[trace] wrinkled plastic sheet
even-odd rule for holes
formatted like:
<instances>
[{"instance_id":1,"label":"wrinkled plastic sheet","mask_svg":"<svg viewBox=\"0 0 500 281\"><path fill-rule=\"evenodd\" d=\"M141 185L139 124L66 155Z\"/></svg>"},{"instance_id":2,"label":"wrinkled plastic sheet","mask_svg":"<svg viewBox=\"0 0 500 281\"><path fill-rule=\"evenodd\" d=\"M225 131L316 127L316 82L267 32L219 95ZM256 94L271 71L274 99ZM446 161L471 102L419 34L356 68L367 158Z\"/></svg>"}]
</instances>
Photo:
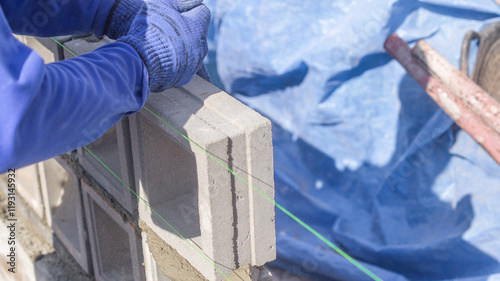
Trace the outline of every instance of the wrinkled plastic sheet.
<instances>
[{"instance_id":1,"label":"wrinkled plastic sheet","mask_svg":"<svg viewBox=\"0 0 500 281\"><path fill-rule=\"evenodd\" d=\"M278 202L384 280L500 280L500 168L471 137L455 125L404 70L383 48L384 38L395 32L410 44L423 38L455 65L459 65L462 39L468 30L478 30L499 19L500 9L494 1L395 0L318 0L314 1L282 0L205 0L213 14L210 36L209 67L216 84L272 120L273 128L276 198ZM366 280L370 278L277 208L276 225L278 259L271 265L320 280Z\"/></svg>"}]
</instances>

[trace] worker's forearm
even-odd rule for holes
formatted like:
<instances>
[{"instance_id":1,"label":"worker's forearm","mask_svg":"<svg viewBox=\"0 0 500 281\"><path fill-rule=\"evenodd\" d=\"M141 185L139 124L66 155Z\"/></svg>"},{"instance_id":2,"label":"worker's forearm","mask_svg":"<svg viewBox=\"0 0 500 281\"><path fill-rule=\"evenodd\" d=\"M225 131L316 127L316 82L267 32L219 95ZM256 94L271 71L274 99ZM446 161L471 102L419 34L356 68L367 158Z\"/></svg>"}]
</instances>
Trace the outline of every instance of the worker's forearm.
<instances>
[{"instance_id":1,"label":"worker's forearm","mask_svg":"<svg viewBox=\"0 0 500 281\"><path fill-rule=\"evenodd\" d=\"M99 36L103 34L107 19L115 0L61 0L57 1L49 0L0 0L0 5L14 33L18 34L43 37L76 34L86 34L92 32Z\"/></svg>"},{"instance_id":2,"label":"worker's forearm","mask_svg":"<svg viewBox=\"0 0 500 281\"><path fill-rule=\"evenodd\" d=\"M0 172L34 163L66 152L88 144L99 137L122 117L138 110L144 105L149 92L147 71L142 61L134 49L126 44L117 42L106 45L91 53L72 59L52 64L46 66L32 51L31 58L26 60L25 65L30 65L29 69L21 70L19 78L2 89L2 105L0 105Z\"/></svg>"}]
</instances>

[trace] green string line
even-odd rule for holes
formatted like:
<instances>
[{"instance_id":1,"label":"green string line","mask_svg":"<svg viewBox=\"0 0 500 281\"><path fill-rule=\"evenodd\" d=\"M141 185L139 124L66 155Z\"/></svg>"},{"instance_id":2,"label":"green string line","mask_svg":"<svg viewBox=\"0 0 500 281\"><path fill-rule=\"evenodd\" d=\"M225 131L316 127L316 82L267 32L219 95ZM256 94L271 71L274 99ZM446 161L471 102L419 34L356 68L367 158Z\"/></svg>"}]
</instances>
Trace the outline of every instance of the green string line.
<instances>
[{"instance_id":1,"label":"green string line","mask_svg":"<svg viewBox=\"0 0 500 281\"><path fill-rule=\"evenodd\" d=\"M146 201L140 196L132 189L118 176L106 165L92 152L85 146L83 147L96 159L110 172L124 185L143 202L159 217L178 235L196 251L208 262L218 271L228 280L231 281L223 272L202 253L195 247L182 235L168 222L155 210L151 207L147 201Z\"/></svg>"},{"instance_id":2,"label":"green string line","mask_svg":"<svg viewBox=\"0 0 500 281\"><path fill-rule=\"evenodd\" d=\"M146 107L144 108L188 141L200 149L219 164L258 193L268 201L273 204L282 211L326 244L371 278L377 281L383 281L383 280L346 253L323 236L311 227L275 201L270 198L239 175L206 150L190 139L160 117ZM75 54L51 36L51 38L69 52L75 56ZM173 227L148 205L155 213L173 229ZM174 229L180 236L194 248L187 240ZM129 188L138 197L147 204L144 200L137 195L133 190ZM218 270L216 266L209 261L214 267ZM108 169L119 179L109 168ZM98 160L107 168L99 159Z\"/></svg>"},{"instance_id":3,"label":"green string line","mask_svg":"<svg viewBox=\"0 0 500 281\"><path fill-rule=\"evenodd\" d=\"M53 41L60 45L60 46L66 50L74 56L76 57L77 55L66 47L53 37L50 37Z\"/></svg>"}]
</instances>

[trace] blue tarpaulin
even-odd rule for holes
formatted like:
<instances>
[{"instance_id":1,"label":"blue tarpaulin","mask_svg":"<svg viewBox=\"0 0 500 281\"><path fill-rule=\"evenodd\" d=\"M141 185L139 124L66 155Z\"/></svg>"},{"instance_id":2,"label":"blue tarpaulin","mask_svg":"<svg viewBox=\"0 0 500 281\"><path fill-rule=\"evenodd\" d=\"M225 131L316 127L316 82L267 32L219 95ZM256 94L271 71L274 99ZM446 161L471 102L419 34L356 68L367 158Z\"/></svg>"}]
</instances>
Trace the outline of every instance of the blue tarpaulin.
<instances>
[{"instance_id":1,"label":"blue tarpaulin","mask_svg":"<svg viewBox=\"0 0 500 281\"><path fill-rule=\"evenodd\" d=\"M383 48L384 39L395 32L410 44L423 38L457 67L459 63L462 39L468 30L478 30L500 19L500 7L492 0L318 0L314 1L284 0L205 0L213 14L210 36L209 68L216 84L272 120L275 168L276 201L312 227L384 280L500 280L500 168L474 140L457 126ZM320 280L371 280L368 276L278 209L276 214L277 260L272 265Z\"/></svg>"}]
</instances>

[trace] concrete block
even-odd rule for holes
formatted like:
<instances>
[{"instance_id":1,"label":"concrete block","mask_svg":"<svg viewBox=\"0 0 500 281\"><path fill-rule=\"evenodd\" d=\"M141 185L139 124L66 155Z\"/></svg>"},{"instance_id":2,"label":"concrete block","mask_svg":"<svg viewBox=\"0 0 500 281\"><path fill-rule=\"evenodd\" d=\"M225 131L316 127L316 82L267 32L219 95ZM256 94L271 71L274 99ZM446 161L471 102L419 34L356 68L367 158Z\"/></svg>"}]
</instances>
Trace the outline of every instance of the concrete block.
<instances>
[{"instance_id":1,"label":"concrete block","mask_svg":"<svg viewBox=\"0 0 500 281\"><path fill-rule=\"evenodd\" d=\"M99 281L117 280L130 281L135 281L144 280L145 276L142 264L143 263L141 238L137 234L134 228L128 223L124 221L120 214L113 209L89 186L84 182L82 182L82 190L84 201L86 220L89 234L95 278Z\"/></svg>"},{"instance_id":2,"label":"concrete block","mask_svg":"<svg viewBox=\"0 0 500 281\"><path fill-rule=\"evenodd\" d=\"M97 159L83 147L78 149L79 161L82 167L103 186L105 190L115 198L120 205L133 214L137 208L137 200L136 195L131 192L129 188L122 183L122 181L135 191L133 183L133 169L129 127L129 120L126 116L106 132L103 136L92 143L86 146L98 159ZM111 172L102 164L104 163L112 172Z\"/></svg>"},{"instance_id":3,"label":"concrete block","mask_svg":"<svg viewBox=\"0 0 500 281\"><path fill-rule=\"evenodd\" d=\"M57 237L54 237L52 243L48 243L42 236L44 235L38 231L46 231L32 224L33 220L20 212L16 214L16 236L15 245L9 245L6 243L0 243L0 262L3 264L0 267L0 280L5 281L17 281L21 280L26 281L43 281L47 280L56 281L65 281L69 280L80 281L88 281L92 280L80 267L66 250ZM7 225L11 223L6 217L0 216L0 239L8 242L7 237L10 237L10 231ZM15 254L16 258L15 273L6 271L10 267L7 263L10 259L7 255L11 246L15 246ZM6 197L3 193L0 197L0 208L5 209L7 205L7 201ZM17 207L26 203L16 200Z\"/></svg>"},{"instance_id":4,"label":"concrete block","mask_svg":"<svg viewBox=\"0 0 500 281\"><path fill-rule=\"evenodd\" d=\"M225 135L229 137L231 148L231 160L227 166L270 199L274 200L273 150L272 145L271 122L266 118L219 89L197 76L187 85L181 88L173 88L164 92L166 96L176 102L183 105L196 115ZM274 204L270 202L264 197L240 179L232 175L233 189L233 199L235 211L235 234L237 254L237 267L249 263L254 266L260 266L276 258L274 211Z\"/></svg>"},{"instance_id":5,"label":"concrete block","mask_svg":"<svg viewBox=\"0 0 500 281\"><path fill-rule=\"evenodd\" d=\"M32 210L38 215L41 220L44 216L44 208L42 195L40 186L38 164L34 164L22 168L16 169L15 175L16 185L16 191L27 203ZM2 174L0 178L0 186L5 192L7 189L7 174Z\"/></svg>"},{"instance_id":6,"label":"concrete block","mask_svg":"<svg viewBox=\"0 0 500 281\"><path fill-rule=\"evenodd\" d=\"M52 228L54 232L68 251L82 268L85 272L90 273L90 259L88 245L88 236L84 226L84 222L80 184L79 180L69 165L59 158L53 158L39 163L40 169L42 191L46 208L45 210L47 222Z\"/></svg>"},{"instance_id":7,"label":"concrete block","mask_svg":"<svg viewBox=\"0 0 500 281\"><path fill-rule=\"evenodd\" d=\"M32 49L36 52L41 56L45 63L50 63L60 61L64 59L63 48L53 40L50 38L46 38L26 36L16 36L17 39L22 43L26 45ZM62 36L58 37L54 38L61 43L71 40L72 36Z\"/></svg>"},{"instance_id":8,"label":"concrete block","mask_svg":"<svg viewBox=\"0 0 500 281\"><path fill-rule=\"evenodd\" d=\"M194 112L195 115L213 127L224 135L228 137L229 141L228 146L228 152L230 155L230 162L221 162L246 180L249 175L242 171L247 171L247 161L246 138L245 131L235 125L222 117L208 107L193 99L191 95L179 88L167 90L164 95L173 103L185 108L190 112ZM250 263L252 259L252 254L250 234L249 196L247 184L230 173L231 181L228 183L231 187L232 201L230 205L233 213L233 218L234 236L231 242L233 246L235 267L237 268L242 264ZM212 158L211 160L214 164L218 164ZM213 155L220 159L220 155Z\"/></svg>"},{"instance_id":9,"label":"concrete block","mask_svg":"<svg viewBox=\"0 0 500 281\"><path fill-rule=\"evenodd\" d=\"M55 62L59 60L59 54L57 50L57 46L49 47L49 48L40 42L37 38L33 37L28 37L28 35L25 39L26 41L26 45L32 49L40 55L40 56L46 64ZM54 45L57 43L53 42L53 46ZM44 42L47 43L49 42Z\"/></svg>"},{"instance_id":10,"label":"concrete block","mask_svg":"<svg viewBox=\"0 0 500 281\"><path fill-rule=\"evenodd\" d=\"M172 229L168 226L166 221L201 252L216 263L221 271L228 275L235 267L235 258L231 176L229 172L219 165L198 147L212 152L223 162L230 162L229 138L182 106L173 102L164 93L150 96L145 106L171 125L190 138L193 142L188 141L166 124L145 109L130 118L134 168L139 195L156 211L154 213L145 203L139 203L140 218L160 237L195 267L209 280L222 280L223 276ZM165 221L159 218L158 213Z\"/></svg>"},{"instance_id":11,"label":"concrete block","mask_svg":"<svg viewBox=\"0 0 500 281\"><path fill-rule=\"evenodd\" d=\"M65 43L64 42L64 46L78 56L83 54L88 53L104 45L114 41L106 37L101 39L94 36L88 36L90 37L74 39ZM69 59L75 56L65 49L63 55L65 59Z\"/></svg>"}]
</instances>

